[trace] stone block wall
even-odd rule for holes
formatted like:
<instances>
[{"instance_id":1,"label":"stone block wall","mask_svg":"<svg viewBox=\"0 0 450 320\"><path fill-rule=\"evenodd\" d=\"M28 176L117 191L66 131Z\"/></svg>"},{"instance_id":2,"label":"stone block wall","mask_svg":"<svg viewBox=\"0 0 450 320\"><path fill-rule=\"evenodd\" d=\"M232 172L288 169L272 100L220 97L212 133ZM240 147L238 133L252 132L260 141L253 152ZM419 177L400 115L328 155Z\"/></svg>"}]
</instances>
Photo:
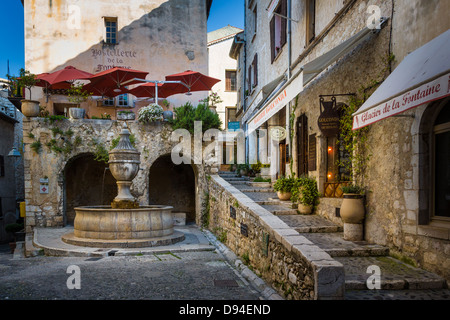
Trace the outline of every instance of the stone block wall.
<instances>
[{"instance_id":1,"label":"stone block wall","mask_svg":"<svg viewBox=\"0 0 450 320\"><path fill-rule=\"evenodd\" d=\"M123 122L107 120L64 120L52 122L43 118L24 118L23 131L25 152L24 156L26 219L27 232L31 232L34 227L61 227L65 225L65 172L70 162L78 157L88 154L95 154L100 145L109 152L111 145L111 141L119 137ZM162 156L169 155L178 141L172 141L172 127L166 123L142 124L134 120L133 122L128 122L129 131L135 136L137 150L141 152L141 161L140 170L133 182L131 189L133 195L137 198L141 205L149 205L149 173L153 163ZM191 164L195 177L195 201L196 223L199 221L200 204L202 200L203 191L206 187L206 175L213 171L218 172L210 160L207 164L204 160L201 164ZM48 193L40 193L41 179L48 179ZM39 141L41 146L37 153L31 146ZM47 144L52 143L56 148L51 149Z\"/></svg>"},{"instance_id":2,"label":"stone block wall","mask_svg":"<svg viewBox=\"0 0 450 320\"><path fill-rule=\"evenodd\" d=\"M203 214L207 216L209 222L208 227L216 236L220 240L247 264L255 273L261 277L283 296L288 299L310 300L315 299L342 299L344 295L344 270L342 265L333 259L321 249L312 243L271 213L255 203L248 197L217 175L213 175L209 180L208 194L203 205ZM235 212L235 216L229 214Z\"/></svg>"}]
</instances>

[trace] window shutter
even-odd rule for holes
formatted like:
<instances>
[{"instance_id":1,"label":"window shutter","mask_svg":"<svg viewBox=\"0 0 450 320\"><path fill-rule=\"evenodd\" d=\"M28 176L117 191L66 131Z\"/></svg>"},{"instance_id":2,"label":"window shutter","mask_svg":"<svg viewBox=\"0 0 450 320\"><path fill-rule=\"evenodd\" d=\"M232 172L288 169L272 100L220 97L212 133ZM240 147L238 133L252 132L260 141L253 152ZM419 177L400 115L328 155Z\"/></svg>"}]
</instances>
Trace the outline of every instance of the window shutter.
<instances>
[{"instance_id":1,"label":"window shutter","mask_svg":"<svg viewBox=\"0 0 450 320\"><path fill-rule=\"evenodd\" d=\"M257 85L258 85L258 55L256 52L254 60L254 84Z\"/></svg>"},{"instance_id":2,"label":"window shutter","mask_svg":"<svg viewBox=\"0 0 450 320\"><path fill-rule=\"evenodd\" d=\"M286 18L282 18L281 21L281 47L283 47L285 43L286 45L287 39L287 20ZM287 0L282 0L281 5L281 15L284 15L282 16L287 17Z\"/></svg>"},{"instance_id":3,"label":"window shutter","mask_svg":"<svg viewBox=\"0 0 450 320\"><path fill-rule=\"evenodd\" d=\"M272 64L275 59L275 16L271 19L270 24L270 36L271 54L271 62Z\"/></svg>"},{"instance_id":4,"label":"window shutter","mask_svg":"<svg viewBox=\"0 0 450 320\"><path fill-rule=\"evenodd\" d=\"M231 73L230 71L226 71L226 85L225 83L226 87L225 90L227 91L231 91Z\"/></svg>"},{"instance_id":5,"label":"window shutter","mask_svg":"<svg viewBox=\"0 0 450 320\"><path fill-rule=\"evenodd\" d=\"M247 81L248 83L248 91L251 92L252 88L252 68L253 67L249 66L248 73L248 77Z\"/></svg>"}]
</instances>

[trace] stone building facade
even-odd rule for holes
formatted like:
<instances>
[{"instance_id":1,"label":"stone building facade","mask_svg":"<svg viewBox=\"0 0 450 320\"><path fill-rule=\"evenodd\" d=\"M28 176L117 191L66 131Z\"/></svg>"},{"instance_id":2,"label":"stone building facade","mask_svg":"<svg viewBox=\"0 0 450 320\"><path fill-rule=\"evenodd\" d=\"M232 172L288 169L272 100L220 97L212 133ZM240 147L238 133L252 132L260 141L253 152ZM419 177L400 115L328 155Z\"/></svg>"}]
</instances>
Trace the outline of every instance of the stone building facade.
<instances>
[{"instance_id":1,"label":"stone building facade","mask_svg":"<svg viewBox=\"0 0 450 320\"><path fill-rule=\"evenodd\" d=\"M34 74L49 73L71 66L93 74L115 67L121 67L149 72L147 80L165 80L165 76L190 70L198 71L208 75L207 32L207 20L212 0L201 0L189 1L185 0L165 1L124 1L119 3L112 0L79 1L65 0L51 1L41 0L24 0L25 22L25 68ZM116 107L133 112L152 101L148 99L137 99L130 94L106 101L97 97L82 104L89 118L106 114L116 117ZM51 114L65 114L70 106L66 96L57 91L53 92L47 102L42 88L34 87L32 94L32 98L41 102ZM206 97L206 91L191 96L175 95L168 99L173 109L189 101L196 105L199 100Z\"/></svg>"},{"instance_id":2,"label":"stone building facade","mask_svg":"<svg viewBox=\"0 0 450 320\"><path fill-rule=\"evenodd\" d=\"M340 146L325 135L319 127L318 120L322 113L320 97L329 102L334 95L337 106L350 105L352 96L364 101L375 92L380 84L388 78L408 55L446 32L450 27L447 17L449 3L445 1L407 1L403 0L383 1L370 0L330 1L250 1L246 2L246 40L244 52L248 66L256 66L256 70L247 67L243 81L248 88L241 125L246 128L248 136L247 159L271 162L273 178L291 174L306 174L315 178L322 196L316 212L342 225L338 212L342 201L339 194L329 192L328 188L338 188L340 171L336 164ZM448 100L442 99L420 106L393 117L382 120L369 126L366 136L370 156L365 164L366 172L357 182L370 191L366 195L366 216L364 224L364 239L370 242L388 246L391 252L418 266L450 279L450 246L448 213L434 214L430 198L438 196L446 198L449 193L432 191L435 172L431 173L433 142L429 141L431 135L446 131ZM287 130L285 141L268 142L269 152L262 159L256 137L249 134L251 130L268 129L279 125ZM372 30L360 42L356 37L366 28ZM313 72L309 69L311 65L321 67ZM378 18L385 18L377 29ZM444 123L435 122L438 116ZM438 155L445 158L445 150ZM343 49L345 43L354 43ZM444 170L440 173L448 177Z\"/></svg>"}]
</instances>

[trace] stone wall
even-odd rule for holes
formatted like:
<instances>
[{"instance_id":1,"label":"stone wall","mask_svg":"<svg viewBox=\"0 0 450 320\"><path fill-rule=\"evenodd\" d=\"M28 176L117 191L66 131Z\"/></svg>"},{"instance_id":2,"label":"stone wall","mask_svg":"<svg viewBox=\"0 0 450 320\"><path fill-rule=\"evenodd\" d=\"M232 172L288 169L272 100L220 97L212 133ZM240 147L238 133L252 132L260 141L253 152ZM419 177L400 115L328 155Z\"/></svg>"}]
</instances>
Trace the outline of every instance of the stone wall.
<instances>
[{"instance_id":1,"label":"stone wall","mask_svg":"<svg viewBox=\"0 0 450 320\"><path fill-rule=\"evenodd\" d=\"M212 231L220 241L228 247L258 275L262 278L287 299L311 300L316 299L342 299L344 295L344 272L342 264L335 261L329 255L292 229L276 216L255 203L249 198L219 176L213 175L209 180L208 196L203 204L203 212L208 218L208 229ZM235 213L234 217L230 215L232 209Z\"/></svg>"},{"instance_id":2,"label":"stone wall","mask_svg":"<svg viewBox=\"0 0 450 320\"><path fill-rule=\"evenodd\" d=\"M65 224L66 214L66 199L65 171L73 160L81 156L96 154L98 148L102 147L109 151L112 140L119 137L122 122L107 120L64 120L51 123L48 119L40 118L26 118L23 125L24 129L25 161L25 193L27 216L26 222L28 233L35 227L60 227ZM141 169L133 182L131 190L142 206L149 204L150 169L153 163L162 156L171 154L172 149L180 142L171 140L172 132L171 126L165 123L142 124L138 122L128 122L129 129L135 137L136 147L141 153ZM200 164L191 164L195 175L195 220L199 224L200 214L200 206L206 184L206 175L218 168L204 162ZM40 193L41 179L48 179L48 193ZM41 144L41 148L37 153L30 147L39 140Z\"/></svg>"}]
</instances>

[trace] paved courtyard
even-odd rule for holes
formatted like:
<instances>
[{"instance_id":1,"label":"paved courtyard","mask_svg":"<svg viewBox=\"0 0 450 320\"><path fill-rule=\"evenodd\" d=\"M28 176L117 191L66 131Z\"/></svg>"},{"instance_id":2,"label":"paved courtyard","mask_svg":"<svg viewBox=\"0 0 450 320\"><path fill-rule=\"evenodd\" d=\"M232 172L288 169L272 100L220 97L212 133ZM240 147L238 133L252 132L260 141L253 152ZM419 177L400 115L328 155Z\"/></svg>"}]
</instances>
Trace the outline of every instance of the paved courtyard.
<instances>
[{"instance_id":1,"label":"paved courtyard","mask_svg":"<svg viewBox=\"0 0 450 320\"><path fill-rule=\"evenodd\" d=\"M24 259L13 259L13 255L9 253L9 245L1 245L0 258L0 300L22 299L45 300L133 300L146 299L169 300L260 300L260 294L242 277L230 265L218 251L200 251L152 254L129 256L85 257L57 257L41 256ZM80 289L68 289L67 282L75 284L70 278L74 273L67 273L69 266L78 266L80 271Z\"/></svg>"}]
</instances>

